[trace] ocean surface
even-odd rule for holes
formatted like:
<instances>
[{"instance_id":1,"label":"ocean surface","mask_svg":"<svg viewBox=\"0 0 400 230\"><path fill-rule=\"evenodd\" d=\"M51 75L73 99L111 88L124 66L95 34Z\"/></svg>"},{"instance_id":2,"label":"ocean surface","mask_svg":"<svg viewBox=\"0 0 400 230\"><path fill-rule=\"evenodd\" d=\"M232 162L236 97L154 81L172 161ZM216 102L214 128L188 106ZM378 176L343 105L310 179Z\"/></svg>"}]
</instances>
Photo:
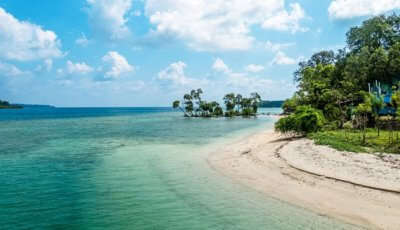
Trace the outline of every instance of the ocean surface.
<instances>
[{"instance_id":1,"label":"ocean surface","mask_svg":"<svg viewBox=\"0 0 400 230\"><path fill-rule=\"evenodd\" d=\"M261 129L272 127L274 121L266 116L253 119L234 118L202 119L183 118L181 113L175 112L168 108L29 108L21 110L0 110L0 229L12 230L17 229L111 229L154 230L225 229L244 229L253 230L262 229L281 230L318 229L356 229L354 227L265 196L238 184L214 171L207 163L207 154L222 144L228 144L234 140ZM280 109L264 109L264 112L278 112Z\"/></svg>"}]
</instances>

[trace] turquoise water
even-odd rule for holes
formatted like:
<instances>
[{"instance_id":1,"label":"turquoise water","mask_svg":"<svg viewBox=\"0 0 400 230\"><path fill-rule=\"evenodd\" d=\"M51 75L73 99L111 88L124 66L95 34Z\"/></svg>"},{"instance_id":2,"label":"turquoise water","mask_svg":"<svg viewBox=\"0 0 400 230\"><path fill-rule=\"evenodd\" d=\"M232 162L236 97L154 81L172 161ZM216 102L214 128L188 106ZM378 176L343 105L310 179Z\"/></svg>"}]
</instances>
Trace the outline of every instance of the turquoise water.
<instances>
[{"instance_id":1,"label":"turquoise water","mask_svg":"<svg viewBox=\"0 0 400 230\"><path fill-rule=\"evenodd\" d=\"M38 108L19 110L0 110L0 229L150 229L155 230L162 229L280 229L284 230L297 229L353 229L354 227L317 215L297 207L269 198L250 189L236 184L211 169L206 162L207 153L221 144L255 131L272 125L270 118L262 117L255 119L186 119L180 114L165 108L131 108L59 109Z\"/></svg>"}]
</instances>

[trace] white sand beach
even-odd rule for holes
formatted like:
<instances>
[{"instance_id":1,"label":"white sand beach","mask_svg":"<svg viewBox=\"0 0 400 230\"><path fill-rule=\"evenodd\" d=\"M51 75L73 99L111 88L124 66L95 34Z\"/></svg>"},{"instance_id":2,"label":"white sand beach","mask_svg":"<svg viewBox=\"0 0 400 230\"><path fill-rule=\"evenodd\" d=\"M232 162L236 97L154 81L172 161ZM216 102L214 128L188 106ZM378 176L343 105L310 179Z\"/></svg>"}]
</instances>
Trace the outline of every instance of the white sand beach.
<instances>
[{"instance_id":1,"label":"white sand beach","mask_svg":"<svg viewBox=\"0 0 400 230\"><path fill-rule=\"evenodd\" d=\"M365 227L369 229L381 229L396 230L400 229L400 155L386 155L382 157L371 154L357 154L337 151L325 146L318 146L306 139L298 139L292 140L278 134L271 130L267 130L249 136L229 145L223 147L217 151L210 154L208 159L209 163L214 169L237 182L255 189L271 197L303 207L319 214L324 215L349 223Z\"/></svg>"}]
</instances>

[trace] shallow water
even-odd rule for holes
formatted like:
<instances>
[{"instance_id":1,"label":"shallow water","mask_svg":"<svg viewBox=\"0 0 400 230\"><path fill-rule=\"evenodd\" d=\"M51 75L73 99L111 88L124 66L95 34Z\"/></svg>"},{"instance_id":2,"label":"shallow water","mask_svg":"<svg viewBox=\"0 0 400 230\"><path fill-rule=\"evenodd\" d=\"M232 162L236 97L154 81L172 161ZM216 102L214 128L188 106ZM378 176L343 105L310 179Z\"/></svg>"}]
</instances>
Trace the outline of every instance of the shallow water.
<instances>
[{"instance_id":1,"label":"shallow water","mask_svg":"<svg viewBox=\"0 0 400 230\"><path fill-rule=\"evenodd\" d=\"M297 207L269 198L243 186L234 183L211 169L206 162L208 152L222 144L226 144L235 139L260 129L272 126L272 120L266 116L255 119L188 119L166 108L132 108L60 109L37 108L20 110L0 110L0 229L186 229L353 229L354 227L312 213Z\"/></svg>"}]
</instances>

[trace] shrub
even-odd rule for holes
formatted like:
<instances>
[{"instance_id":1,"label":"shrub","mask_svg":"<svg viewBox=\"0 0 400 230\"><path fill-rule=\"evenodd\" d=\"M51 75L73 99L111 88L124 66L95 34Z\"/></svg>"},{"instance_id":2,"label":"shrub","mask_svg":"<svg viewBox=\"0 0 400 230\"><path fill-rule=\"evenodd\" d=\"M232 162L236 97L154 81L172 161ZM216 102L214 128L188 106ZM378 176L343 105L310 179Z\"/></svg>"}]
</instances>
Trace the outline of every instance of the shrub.
<instances>
[{"instance_id":1,"label":"shrub","mask_svg":"<svg viewBox=\"0 0 400 230\"><path fill-rule=\"evenodd\" d=\"M339 121L330 121L332 122L328 122L323 126L323 130L326 131L330 131L337 130L339 127L340 126Z\"/></svg>"},{"instance_id":2,"label":"shrub","mask_svg":"<svg viewBox=\"0 0 400 230\"><path fill-rule=\"evenodd\" d=\"M348 121L343 124L343 129L348 130L349 130L353 129L353 125L351 121Z\"/></svg>"},{"instance_id":3,"label":"shrub","mask_svg":"<svg viewBox=\"0 0 400 230\"><path fill-rule=\"evenodd\" d=\"M296 124L295 117L292 115L279 119L279 121L275 123L275 130L285 134L295 134L297 129L296 128Z\"/></svg>"},{"instance_id":4,"label":"shrub","mask_svg":"<svg viewBox=\"0 0 400 230\"><path fill-rule=\"evenodd\" d=\"M285 100L282 106L283 111L283 115L284 114L288 115L293 113L299 105L299 99L297 95L295 94L292 98Z\"/></svg>"},{"instance_id":5,"label":"shrub","mask_svg":"<svg viewBox=\"0 0 400 230\"><path fill-rule=\"evenodd\" d=\"M285 133L303 135L310 133L319 131L324 127L325 119L321 111L313 108L310 106L298 106L293 114L286 117L282 118L275 124L275 128L278 132Z\"/></svg>"}]
</instances>

